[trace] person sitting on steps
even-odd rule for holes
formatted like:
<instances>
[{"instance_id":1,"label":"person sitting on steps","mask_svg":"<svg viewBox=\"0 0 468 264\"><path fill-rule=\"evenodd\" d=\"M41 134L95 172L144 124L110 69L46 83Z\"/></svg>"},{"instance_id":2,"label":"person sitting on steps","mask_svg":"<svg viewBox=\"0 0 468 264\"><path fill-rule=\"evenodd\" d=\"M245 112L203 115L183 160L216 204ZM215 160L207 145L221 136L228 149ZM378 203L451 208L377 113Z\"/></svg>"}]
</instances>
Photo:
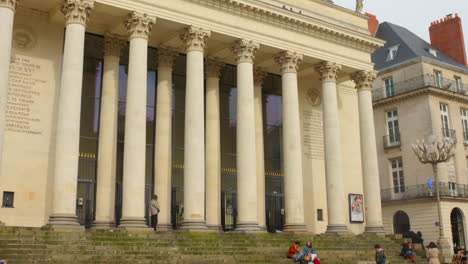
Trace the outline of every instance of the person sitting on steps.
<instances>
[{"instance_id":1,"label":"person sitting on steps","mask_svg":"<svg viewBox=\"0 0 468 264\"><path fill-rule=\"evenodd\" d=\"M293 260L298 261L302 258L302 250L301 252L299 245L300 247L300 243L299 241L295 241L295 243L290 246L287 257L291 259L295 259Z\"/></svg>"}]
</instances>

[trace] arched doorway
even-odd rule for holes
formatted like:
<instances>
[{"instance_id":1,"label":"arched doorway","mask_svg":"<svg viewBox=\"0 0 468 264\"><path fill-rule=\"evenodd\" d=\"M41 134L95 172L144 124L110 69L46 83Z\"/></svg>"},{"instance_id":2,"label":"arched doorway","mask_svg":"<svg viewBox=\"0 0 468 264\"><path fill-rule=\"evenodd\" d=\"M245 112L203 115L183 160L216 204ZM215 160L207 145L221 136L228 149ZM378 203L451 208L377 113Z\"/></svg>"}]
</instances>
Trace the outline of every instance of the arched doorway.
<instances>
[{"instance_id":1,"label":"arched doorway","mask_svg":"<svg viewBox=\"0 0 468 264\"><path fill-rule=\"evenodd\" d=\"M409 232L410 230L410 222L409 217L406 213L402 211L399 211L395 213L393 221L394 229L394 233L397 234L405 234Z\"/></svg>"},{"instance_id":2,"label":"arched doorway","mask_svg":"<svg viewBox=\"0 0 468 264\"><path fill-rule=\"evenodd\" d=\"M450 216L451 220L451 226L452 234L453 244L456 245L460 246L460 248L465 248L464 224L463 218L464 220L464 218L460 209L456 208L455 207L452 211Z\"/></svg>"}]
</instances>

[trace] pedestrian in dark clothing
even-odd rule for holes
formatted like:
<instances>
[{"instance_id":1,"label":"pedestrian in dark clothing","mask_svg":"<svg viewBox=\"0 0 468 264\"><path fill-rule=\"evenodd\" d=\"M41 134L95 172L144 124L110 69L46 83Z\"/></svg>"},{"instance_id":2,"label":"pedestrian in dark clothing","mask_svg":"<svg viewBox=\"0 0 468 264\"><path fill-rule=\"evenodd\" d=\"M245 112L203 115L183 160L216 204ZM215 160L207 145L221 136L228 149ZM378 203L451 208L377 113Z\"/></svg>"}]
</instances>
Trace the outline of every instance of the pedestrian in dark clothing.
<instances>
[{"instance_id":1,"label":"pedestrian in dark clothing","mask_svg":"<svg viewBox=\"0 0 468 264\"><path fill-rule=\"evenodd\" d=\"M374 246L375 250L375 258L376 264L386 264L386 256L384 251L379 244L377 244Z\"/></svg>"}]
</instances>

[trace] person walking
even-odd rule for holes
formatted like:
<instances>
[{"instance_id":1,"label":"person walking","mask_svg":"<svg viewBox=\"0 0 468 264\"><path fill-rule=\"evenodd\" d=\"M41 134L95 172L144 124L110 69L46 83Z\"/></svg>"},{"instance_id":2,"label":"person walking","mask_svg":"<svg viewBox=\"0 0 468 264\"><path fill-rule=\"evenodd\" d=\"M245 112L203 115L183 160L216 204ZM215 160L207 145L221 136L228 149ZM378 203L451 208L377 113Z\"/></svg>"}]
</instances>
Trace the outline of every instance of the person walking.
<instances>
[{"instance_id":1,"label":"person walking","mask_svg":"<svg viewBox=\"0 0 468 264\"><path fill-rule=\"evenodd\" d=\"M151 218L151 225L155 231L157 230L158 218L158 213L160 212L160 208L158 200L158 196L155 194L152 199L150 204Z\"/></svg>"},{"instance_id":2,"label":"person walking","mask_svg":"<svg viewBox=\"0 0 468 264\"><path fill-rule=\"evenodd\" d=\"M428 263L431 264L440 264L439 257L439 251L436 244L434 242L430 242L430 243L427 248L426 253L426 255L428 259Z\"/></svg>"},{"instance_id":3,"label":"person walking","mask_svg":"<svg viewBox=\"0 0 468 264\"><path fill-rule=\"evenodd\" d=\"M376 253L375 254L375 258L376 264L386 264L386 256L384 251L379 244L376 244L374 247Z\"/></svg>"}]
</instances>

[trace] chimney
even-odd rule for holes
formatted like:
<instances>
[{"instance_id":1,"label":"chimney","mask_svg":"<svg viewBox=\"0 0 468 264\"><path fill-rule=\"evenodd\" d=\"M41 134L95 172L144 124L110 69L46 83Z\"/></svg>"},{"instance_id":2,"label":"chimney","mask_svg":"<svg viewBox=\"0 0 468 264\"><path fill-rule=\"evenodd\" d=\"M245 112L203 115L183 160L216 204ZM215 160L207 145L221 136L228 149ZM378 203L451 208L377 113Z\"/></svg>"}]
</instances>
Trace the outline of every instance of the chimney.
<instances>
[{"instance_id":1,"label":"chimney","mask_svg":"<svg viewBox=\"0 0 468 264\"><path fill-rule=\"evenodd\" d=\"M376 35L379 24L379 21L378 21L376 16L372 14L368 13L365 13L366 16L369 17L368 22L368 26L370 34L375 37Z\"/></svg>"},{"instance_id":2,"label":"chimney","mask_svg":"<svg viewBox=\"0 0 468 264\"><path fill-rule=\"evenodd\" d=\"M462 24L461 18L456 13L455 16L451 14L444 18L436 21L432 22L429 28L431 44L443 52L468 67L467 61L466 54Z\"/></svg>"}]
</instances>

